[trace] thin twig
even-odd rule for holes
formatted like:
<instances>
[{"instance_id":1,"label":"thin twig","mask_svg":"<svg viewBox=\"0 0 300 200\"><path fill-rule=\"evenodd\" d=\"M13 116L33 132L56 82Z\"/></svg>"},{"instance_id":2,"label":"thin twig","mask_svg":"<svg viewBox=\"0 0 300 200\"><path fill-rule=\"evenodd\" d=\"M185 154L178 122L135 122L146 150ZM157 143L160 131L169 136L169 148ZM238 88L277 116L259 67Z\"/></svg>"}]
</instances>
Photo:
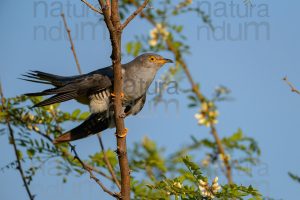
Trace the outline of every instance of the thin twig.
<instances>
[{"instance_id":1,"label":"thin twig","mask_svg":"<svg viewBox=\"0 0 300 200\"><path fill-rule=\"evenodd\" d=\"M103 151L104 162L105 162L110 173L114 181L120 190L121 186L120 183L115 173L107 156L102 140L101 135L101 133L99 133L97 134L99 142L101 149L102 153Z\"/></svg>"},{"instance_id":2,"label":"thin twig","mask_svg":"<svg viewBox=\"0 0 300 200\"><path fill-rule=\"evenodd\" d=\"M91 4L85 0L81 0L83 3L87 5L90 9L99 14L103 14L102 11L96 8Z\"/></svg>"},{"instance_id":3,"label":"thin twig","mask_svg":"<svg viewBox=\"0 0 300 200\"><path fill-rule=\"evenodd\" d=\"M136 11L131 14L125 21L121 26L121 29L123 29L139 14L140 14L147 5L149 2L149 0L145 0L144 3L139 6L136 10Z\"/></svg>"},{"instance_id":4,"label":"thin twig","mask_svg":"<svg viewBox=\"0 0 300 200\"><path fill-rule=\"evenodd\" d=\"M86 165L79 157L76 151L75 150L75 146L72 146L70 143L71 149L71 151L74 152L75 156L74 154L74 159L77 159L82 166L84 170L86 170L89 174L91 179L92 179L101 187L103 191L112 196L118 199L121 199L120 194L115 193L111 191L107 188L105 186L93 173L93 170Z\"/></svg>"},{"instance_id":5,"label":"thin twig","mask_svg":"<svg viewBox=\"0 0 300 200\"><path fill-rule=\"evenodd\" d=\"M111 181L115 181L110 176L98 169L86 163L84 163L85 165L86 166L91 169L95 172ZM49 136L45 134L40 131L37 131L35 132L49 140L52 144L53 143L53 139L49 137ZM61 151L63 152L63 156L67 157L66 158L74 156L72 154L66 151ZM60 149L62 148L58 145L59 146L55 146L59 149ZM68 143L69 145L71 144L69 143ZM74 151L76 151L75 148ZM72 162L71 159L70 162Z\"/></svg>"},{"instance_id":6,"label":"thin twig","mask_svg":"<svg viewBox=\"0 0 300 200\"><path fill-rule=\"evenodd\" d=\"M6 111L7 114L6 119L6 123L9 131L10 137L10 142L12 143L14 150L18 166L17 167L18 171L19 171L25 188L27 193L30 200L34 200L35 195L31 195L33 194L31 192L25 176L21 162L21 159L18 152L20 152L19 151L15 142L14 132L11 126L7 109L5 105L5 99L2 88L1 81L0 84L0 93L2 105L3 111Z\"/></svg>"},{"instance_id":7,"label":"thin twig","mask_svg":"<svg viewBox=\"0 0 300 200\"><path fill-rule=\"evenodd\" d=\"M112 177L111 177L105 173L98 169L86 163L84 164L91 169L96 173L108 179L108 180L113 181ZM61 145L56 145L56 148L60 150L61 150L62 154L63 154L62 156L69 160L71 162L73 161L67 158L69 157L73 157L73 155L69 152L62 149L63 147L59 146ZM48 140L51 143L53 143L53 139L48 135L39 130L34 130L34 132ZM21 122L22 120L19 116L13 115L10 116L17 120Z\"/></svg>"},{"instance_id":8,"label":"thin twig","mask_svg":"<svg viewBox=\"0 0 300 200\"><path fill-rule=\"evenodd\" d=\"M287 77L284 77L283 80L284 81L287 83L290 88L292 92L294 92L300 95L300 91L297 89L296 88L291 82L289 82Z\"/></svg>"},{"instance_id":9,"label":"thin twig","mask_svg":"<svg viewBox=\"0 0 300 200\"><path fill-rule=\"evenodd\" d=\"M182 67L190 83L192 90L195 94L200 102L202 103L207 101L203 94L201 92L199 88L193 78L189 69L187 65L181 56L181 54L174 46L170 40L166 40L167 47L169 51L171 51L174 55L176 59L176 60ZM215 126L211 124L210 130L211 128L211 134L212 134L217 145L218 152L223 156L224 160L223 159L226 170L226 173L225 173L229 184L233 183L232 176L231 167L226 155L223 145L220 139ZM141 17L146 19L148 22L154 26L156 26L157 22L153 20L153 18L148 15L144 13L141 13ZM132 3L137 7L141 6L134 0Z\"/></svg>"},{"instance_id":10,"label":"thin twig","mask_svg":"<svg viewBox=\"0 0 300 200\"><path fill-rule=\"evenodd\" d=\"M110 176L98 169L86 163L84 164L91 169L96 173L106 178L111 181L115 181ZM69 152L62 149L64 148L59 145L56 145L56 148L60 150L61 150L62 154L63 158L64 157L70 161L70 163L73 161L67 158L72 157L74 156ZM51 143L53 143L53 139L48 135L39 130L34 130L34 132L48 140ZM10 116L17 120L21 122L22 120L19 116L13 115Z\"/></svg>"},{"instance_id":11,"label":"thin twig","mask_svg":"<svg viewBox=\"0 0 300 200\"><path fill-rule=\"evenodd\" d=\"M79 62L77 56L74 45L71 35L71 31L68 26L67 23L64 13L61 13L61 16L63 20L64 26L67 32L71 47L71 49L73 53L75 60L78 72L80 73L78 74L82 74L82 73Z\"/></svg>"},{"instance_id":12,"label":"thin twig","mask_svg":"<svg viewBox=\"0 0 300 200\"><path fill-rule=\"evenodd\" d=\"M217 145L218 151L222 156L223 159L221 160L224 162L225 168L225 174L227 178L229 184L231 184L233 183L232 174L231 166L229 162L227 154L226 154L223 146L216 129L215 125L212 124L211 127L211 132L215 140Z\"/></svg>"}]
</instances>

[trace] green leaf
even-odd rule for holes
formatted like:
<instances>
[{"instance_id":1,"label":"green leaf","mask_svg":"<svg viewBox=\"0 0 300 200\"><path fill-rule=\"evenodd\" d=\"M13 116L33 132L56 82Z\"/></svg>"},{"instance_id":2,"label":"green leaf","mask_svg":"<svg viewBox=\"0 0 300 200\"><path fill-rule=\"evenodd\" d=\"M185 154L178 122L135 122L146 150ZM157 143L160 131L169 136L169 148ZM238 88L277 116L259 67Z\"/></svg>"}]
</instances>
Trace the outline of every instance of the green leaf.
<instances>
[{"instance_id":1,"label":"green leaf","mask_svg":"<svg viewBox=\"0 0 300 200\"><path fill-rule=\"evenodd\" d=\"M75 119L77 118L81 111L79 110L81 109L76 109L76 111L75 109L71 115L72 118Z\"/></svg>"},{"instance_id":2,"label":"green leaf","mask_svg":"<svg viewBox=\"0 0 300 200\"><path fill-rule=\"evenodd\" d=\"M28 148L26 152L29 158L32 159L32 158L35 154L35 150L31 148L29 150Z\"/></svg>"},{"instance_id":3,"label":"green leaf","mask_svg":"<svg viewBox=\"0 0 300 200\"><path fill-rule=\"evenodd\" d=\"M87 119L90 114L89 112L84 112L80 114L79 118L80 120L84 120Z\"/></svg>"},{"instance_id":4,"label":"green leaf","mask_svg":"<svg viewBox=\"0 0 300 200\"><path fill-rule=\"evenodd\" d=\"M23 159L23 155L21 151L19 150L17 150L17 153L18 159L22 160Z\"/></svg>"},{"instance_id":5,"label":"green leaf","mask_svg":"<svg viewBox=\"0 0 300 200\"><path fill-rule=\"evenodd\" d=\"M288 174L293 180L298 182L299 184L300 182L300 177L299 176L294 174L290 172L288 172Z\"/></svg>"},{"instance_id":6,"label":"green leaf","mask_svg":"<svg viewBox=\"0 0 300 200\"><path fill-rule=\"evenodd\" d=\"M207 178L203 176L201 170L200 172L200 167L195 163L191 161L190 157L187 156L183 158L183 161L187 168L188 168L195 178L195 181L198 182L200 180L207 180Z\"/></svg>"},{"instance_id":7,"label":"green leaf","mask_svg":"<svg viewBox=\"0 0 300 200\"><path fill-rule=\"evenodd\" d=\"M126 44L126 50L127 54L130 54L132 50L132 42L130 42Z\"/></svg>"},{"instance_id":8,"label":"green leaf","mask_svg":"<svg viewBox=\"0 0 300 200\"><path fill-rule=\"evenodd\" d=\"M134 48L134 50L132 54L134 55L132 56L138 56L139 53L142 47L142 44L140 42L136 42L138 43L135 43Z\"/></svg>"}]
</instances>

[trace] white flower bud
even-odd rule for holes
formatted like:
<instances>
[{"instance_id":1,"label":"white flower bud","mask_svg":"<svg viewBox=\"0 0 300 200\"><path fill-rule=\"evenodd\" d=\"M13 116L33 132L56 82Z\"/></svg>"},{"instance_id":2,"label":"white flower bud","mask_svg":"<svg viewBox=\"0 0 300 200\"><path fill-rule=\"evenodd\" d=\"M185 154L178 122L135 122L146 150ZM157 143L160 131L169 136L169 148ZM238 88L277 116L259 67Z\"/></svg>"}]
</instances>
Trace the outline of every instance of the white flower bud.
<instances>
[{"instance_id":1,"label":"white flower bud","mask_svg":"<svg viewBox=\"0 0 300 200\"><path fill-rule=\"evenodd\" d=\"M207 184L208 183L200 179L199 182L201 186L206 186Z\"/></svg>"},{"instance_id":2,"label":"white flower bud","mask_svg":"<svg viewBox=\"0 0 300 200\"><path fill-rule=\"evenodd\" d=\"M217 183L218 181L218 177L215 177L213 181L213 183Z\"/></svg>"},{"instance_id":3,"label":"white flower bud","mask_svg":"<svg viewBox=\"0 0 300 200\"><path fill-rule=\"evenodd\" d=\"M199 189L201 192L205 191L205 188L200 185L199 184Z\"/></svg>"}]
</instances>

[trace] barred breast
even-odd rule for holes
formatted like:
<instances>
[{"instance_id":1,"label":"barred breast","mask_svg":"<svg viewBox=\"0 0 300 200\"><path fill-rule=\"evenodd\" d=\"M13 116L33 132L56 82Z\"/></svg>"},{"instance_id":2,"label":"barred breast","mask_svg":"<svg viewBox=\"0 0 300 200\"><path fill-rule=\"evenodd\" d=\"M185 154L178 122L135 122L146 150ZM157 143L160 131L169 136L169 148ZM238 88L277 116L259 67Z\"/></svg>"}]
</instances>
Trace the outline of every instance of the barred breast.
<instances>
[{"instance_id":1,"label":"barred breast","mask_svg":"<svg viewBox=\"0 0 300 200\"><path fill-rule=\"evenodd\" d=\"M90 103L89 101L90 112L93 113L99 113L107 111L109 109L110 97L111 95L110 90L107 89L91 95L89 97Z\"/></svg>"}]
</instances>

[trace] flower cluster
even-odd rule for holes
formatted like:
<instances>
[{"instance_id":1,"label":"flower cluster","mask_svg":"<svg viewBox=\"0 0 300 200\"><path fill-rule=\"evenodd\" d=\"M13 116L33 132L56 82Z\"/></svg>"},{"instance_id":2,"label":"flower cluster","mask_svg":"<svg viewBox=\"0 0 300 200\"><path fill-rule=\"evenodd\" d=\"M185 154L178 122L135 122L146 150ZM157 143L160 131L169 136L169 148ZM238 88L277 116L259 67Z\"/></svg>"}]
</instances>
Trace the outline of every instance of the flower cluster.
<instances>
[{"instance_id":1,"label":"flower cluster","mask_svg":"<svg viewBox=\"0 0 300 200\"><path fill-rule=\"evenodd\" d=\"M216 178L213 181L211 187L208 183L208 182L201 180L199 182L199 188L203 197L207 197L211 199L215 198L215 196L214 196L221 188L218 183L218 177L214 177Z\"/></svg>"},{"instance_id":2,"label":"flower cluster","mask_svg":"<svg viewBox=\"0 0 300 200\"><path fill-rule=\"evenodd\" d=\"M184 186L179 182L174 182L173 185L178 188L182 188Z\"/></svg>"},{"instance_id":3,"label":"flower cluster","mask_svg":"<svg viewBox=\"0 0 300 200\"><path fill-rule=\"evenodd\" d=\"M153 47L157 45L158 43L158 41L160 37L164 40L166 40L168 37L170 33L168 32L166 27L160 23L158 23L155 28L150 31L150 36L149 45Z\"/></svg>"},{"instance_id":4,"label":"flower cluster","mask_svg":"<svg viewBox=\"0 0 300 200\"><path fill-rule=\"evenodd\" d=\"M202 166L204 167L208 167L210 165L211 161L211 157L207 155L205 157L201 162Z\"/></svg>"},{"instance_id":5,"label":"flower cluster","mask_svg":"<svg viewBox=\"0 0 300 200\"><path fill-rule=\"evenodd\" d=\"M224 154L226 155L222 154L220 154L218 155L220 160L222 161L226 161L224 160L229 161L230 161L231 158L229 154Z\"/></svg>"},{"instance_id":6,"label":"flower cluster","mask_svg":"<svg viewBox=\"0 0 300 200\"><path fill-rule=\"evenodd\" d=\"M198 114L197 112L195 115L195 117L198 121L199 126L200 125L204 125L208 127L209 127L213 124L217 124L218 123L217 119L218 115L218 112L215 107L213 103L211 102L203 102L200 110Z\"/></svg>"},{"instance_id":7,"label":"flower cluster","mask_svg":"<svg viewBox=\"0 0 300 200\"><path fill-rule=\"evenodd\" d=\"M38 131L40 130L38 126L35 124L39 123L37 124L41 124L44 122L40 119L38 120L35 116L30 113L24 113L21 115L21 119L24 123L28 124L26 125L29 130L33 130ZM34 124L36 125L33 125Z\"/></svg>"}]
</instances>

